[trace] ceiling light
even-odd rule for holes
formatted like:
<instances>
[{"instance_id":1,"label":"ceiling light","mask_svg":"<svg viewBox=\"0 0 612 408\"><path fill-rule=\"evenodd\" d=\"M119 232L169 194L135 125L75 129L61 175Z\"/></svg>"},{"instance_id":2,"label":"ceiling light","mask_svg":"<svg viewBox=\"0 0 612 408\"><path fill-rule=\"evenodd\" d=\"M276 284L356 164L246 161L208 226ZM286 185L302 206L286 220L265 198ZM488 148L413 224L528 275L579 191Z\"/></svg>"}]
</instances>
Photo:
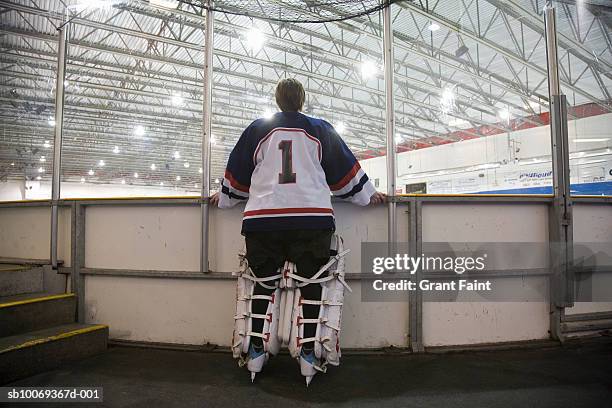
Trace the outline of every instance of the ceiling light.
<instances>
[{"instance_id":1,"label":"ceiling light","mask_svg":"<svg viewBox=\"0 0 612 408\"><path fill-rule=\"evenodd\" d=\"M56 124L56 122L54 118L53 117L49 117L48 122L49 126L54 127Z\"/></svg>"},{"instance_id":2,"label":"ceiling light","mask_svg":"<svg viewBox=\"0 0 612 408\"><path fill-rule=\"evenodd\" d=\"M48 148L50 147L50 144L48 140L45 140L43 146L43 147Z\"/></svg>"},{"instance_id":3,"label":"ceiling light","mask_svg":"<svg viewBox=\"0 0 612 408\"><path fill-rule=\"evenodd\" d=\"M175 151L173 155L174 158L176 159L180 159L181 156L179 151Z\"/></svg>"},{"instance_id":4,"label":"ceiling light","mask_svg":"<svg viewBox=\"0 0 612 408\"><path fill-rule=\"evenodd\" d=\"M434 32L440 29L440 25L434 22L433 22L427 27L430 31Z\"/></svg>"},{"instance_id":5,"label":"ceiling light","mask_svg":"<svg viewBox=\"0 0 612 408\"><path fill-rule=\"evenodd\" d=\"M142 125L138 125L134 127L134 134L137 136L141 137L145 135L145 129Z\"/></svg>"},{"instance_id":6,"label":"ceiling light","mask_svg":"<svg viewBox=\"0 0 612 408\"><path fill-rule=\"evenodd\" d=\"M41 156L39 160L41 161L39 162L46 162L45 156Z\"/></svg>"},{"instance_id":7,"label":"ceiling light","mask_svg":"<svg viewBox=\"0 0 612 408\"><path fill-rule=\"evenodd\" d=\"M120 151L118 146L115 146L113 150L113 153L118 154L119 152Z\"/></svg>"},{"instance_id":8,"label":"ceiling light","mask_svg":"<svg viewBox=\"0 0 612 408\"><path fill-rule=\"evenodd\" d=\"M121 184L125 184L126 183L125 179L122 179L121 182Z\"/></svg>"},{"instance_id":9,"label":"ceiling light","mask_svg":"<svg viewBox=\"0 0 612 408\"><path fill-rule=\"evenodd\" d=\"M574 141L577 143L592 143L605 142L611 139L607 138L582 138L580 139L575 139Z\"/></svg>"},{"instance_id":10,"label":"ceiling light","mask_svg":"<svg viewBox=\"0 0 612 408\"><path fill-rule=\"evenodd\" d=\"M510 111L506 108L499 110L498 115L499 117L504 120L509 120L511 116Z\"/></svg>"},{"instance_id":11,"label":"ceiling light","mask_svg":"<svg viewBox=\"0 0 612 408\"><path fill-rule=\"evenodd\" d=\"M466 120L458 118L453 118L455 119L451 119L448 124L452 127L456 127L463 128L471 126L469 122Z\"/></svg>"},{"instance_id":12,"label":"ceiling light","mask_svg":"<svg viewBox=\"0 0 612 408\"><path fill-rule=\"evenodd\" d=\"M156 165L155 164L151 164L150 168L152 169L150 170L154 170L152 171L156 170Z\"/></svg>"},{"instance_id":13,"label":"ceiling light","mask_svg":"<svg viewBox=\"0 0 612 408\"><path fill-rule=\"evenodd\" d=\"M176 0L149 0L150 5L166 8L177 9L178 7L179 2Z\"/></svg>"},{"instance_id":14,"label":"ceiling light","mask_svg":"<svg viewBox=\"0 0 612 408\"><path fill-rule=\"evenodd\" d=\"M202 174L203 172L203 170L200 166L199 171L199 173Z\"/></svg>"},{"instance_id":15,"label":"ceiling light","mask_svg":"<svg viewBox=\"0 0 612 408\"><path fill-rule=\"evenodd\" d=\"M176 176L176 180L179 181L181 180L181 177L180 176Z\"/></svg>"},{"instance_id":16,"label":"ceiling light","mask_svg":"<svg viewBox=\"0 0 612 408\"><path fill-rule=\"evenodd\" d=\"M535 164L544 163L547 161L535 158L529 161L525 160L521 160L518 164L522 166L526 165L530 165Z\"/></svg>"},{"instance_id":17,"label":"ceiling light","mask_svg":"<svg viewBox=\"0 0 612 408\"><path fill-rule=\"evenodd\" d=\"M375 62L374 62L370 60L366 60L362 62L361 67L361 74L363 79L367 79L372 77L376 75L378 71L378 67Z\"/></svg>"},{"instance_id":18,"label":"ceiling light","mask_svg":"<svg viewBox=\"0 0 612 408\"><path fill-rule=\"evenodd\" d=\"M67 86L69 85L69 81L67 80L64 81L64 86L68 87Z\"/></svg>"},{"instance_id":19,"label":"ceiling light","mask_svg":"<svg viewBox=\"0 0 612 408\"><path fill-rule=\"evenodd\" d=\"M46 170L42 167L39 167L38 170L39 173L44 173L45 171Z\"/></svg>"},{"instance_id":20,"label":"ceiling light","mask_svg":"<svg viewBox=\"0 0 612 408\"><path fill-rule=\"evenodd\" d=\"M254 51L259 51L263 46L266 41L266 39L262 31L256 27L252 27L248 32L246 40L249 47Z\"/></svg>"},{"instance_id":21,"label":"ceiling light","mask_svg":"<svg viewBox=\"0 0 612 408\"><path fill-rule=\"evenodd\" d=\"M137 172L134 173L134 178L138 178L139 176Z\"/></svg>"},{"instance_id":22,"label":"ceiling light","mask_svg":"<svg viewBox=\"0 0 612 408\"><path fill-rule=\"evenodd\" d=\"M185 168L189 168L190 166L189 162L185 162L184 165Z\"/></svg>"},{"instance_id":23,"label":"ceiling light","mask_svg":"<svg viewBox=\"0 0 612 408\"><path fill-rule=\"evenodd\" d=\"M180 106L182 105L184 101L182 96L178 95L173 95L172 98L172 104L175 106Z\"/></svg>"},{"instance_id":24,"label":"ceiling light","mask_svg":"<svg viewBox=\"0 0 612 408\"><path fill-rule=\"evenodd\" d=\"M403 139L400 133L396 134L395 141L396 143L400 143L404 140Z\"/></svg>"},{"instance_id":25,"label":"ceiling light","mask_svg":"<svg viewBox=\"0 0 612 408\"><path fill-rule=\"evenodd\" d=\"M93 169L90 169L88 172L89 175L92 176L94 175L94 173Z\"/></svg>"},{"instance_id":26,"label":"ceiling light","mask_svg":"<svg viewBox=\"0 0 612 408\"><path fill-rule=\"evenodd\" d=\"M215 136L211 134L210 141L211 144L214 145L215 145L217 141Z\"/></svg>"},{"instance_id":27,"label":"ceiling light","mask_svg":"<svg viewBox=\"0 0 612 408\"><path fill-rule=\"evenodd\" d=\"M607 162L607 160L603 159L599 160L597 160L587 161L578 163L576 164L581 165L594 164Z\"/></svg>"},{"instance_id":28,"label":"ceiling light","mask_svg":"<svg viewBox=\"0 0 612 408\"><path fill-rule=\"evenodd\" d=\"M41 176L37 176L36 178L37 180L41 180L43 178Z\"/></svg>"},{"instance_id":29,"label":"ceiling light","mask_svg":"<svg viewBox=\"0 0 612 408\"><path fill-rule=\"evenodd\" d=\"M216 184L219 184L220 183L220 179L218 178L216 178L215 181Z\"/></svg>"},{"instance_id":30,"label":"ceiling light","mask_svg":"<svg viewBox=\"0 0 612 408\"><path fill-rule=\"evenodd\" d=\"M501 163L497 162L493 162L495 163L487 163L468 168L469 171L476 170L482 170L499 168L501 165Z\"/></svg>"},{"instance_id":31,"label":"ceiling light","mask_svg":"<svg viewBox=\"0 0 612 408\"><path fill-rule=\"evenodd\" d=\"M12 161L11 166L14 166L16 164L13 162Z\"/></svg>"},{"instance_id":32,"label":"ceiling light","mask_svg":"<svg viewBox=\"0 0 612 408\"><path fill-rule=\"evenodd\" d=\"M75 12L80 12L87 9L98 9L111 8L114 4L118 3L118 0L81 0L76 4L68 6L68 9L72 10Z\"/></svg>"},{"instance_id":33,"label":"ceiling light","mask_svg":"<svg viewBox=\"0 0 612 408\"><path fill-rule=\"evenodd\" d=\"M85 183L85 178L82 177L80 180L81 183Z\"/></svg>"},{"instance_id":34,"label":"ceiling light","mask_svg":"<svg viewBox=\"0 0 612 408\"><path fill-rule=\"evenodd\" d=\"M446 88L442 91L441 98L441 103L445 105L450 105L454 103L455 96L454 92L452 88Z\"/></svg>"},{"instance_id":35,"label":"ceiling light","mask_svg":"<svg viewBox=\"0 0 612 408\"><path fill-rule=\"evenodd\" d=\"M273 117L274 113L271 109L266 109L263 114L263 116L265 119L269 119Z\"/></svg>"},{"instance_id":36,"label":"ceiling light","mask_svg":"<svg viewBox=\"0 0 612 408\"><path fill-rule=\"evenodd\" d=\"M338 134L343 134L346 129L344 122L341 121L336 124L335 129L336 130Z\"/></svg>"},{"instance_id":37,"label":"ceiling light","mask_svg":"<svg viewBox=\"0 0 612 408\"><path fill-rule=\"evenodd\" d=\"M104 160L100 160L98 164L101 168L102 167L106 165L105 164Z\"/></svg>"},{"instance_id":38,"label":"ceiling light","mask_svg":"<svg viewBox=\"0 0 612 408\"><path fill-rule=\"evenodd\" d=\"M159 185L162 186L165 184L162 182L160 182Z\"/></svg>"}]
</instances>

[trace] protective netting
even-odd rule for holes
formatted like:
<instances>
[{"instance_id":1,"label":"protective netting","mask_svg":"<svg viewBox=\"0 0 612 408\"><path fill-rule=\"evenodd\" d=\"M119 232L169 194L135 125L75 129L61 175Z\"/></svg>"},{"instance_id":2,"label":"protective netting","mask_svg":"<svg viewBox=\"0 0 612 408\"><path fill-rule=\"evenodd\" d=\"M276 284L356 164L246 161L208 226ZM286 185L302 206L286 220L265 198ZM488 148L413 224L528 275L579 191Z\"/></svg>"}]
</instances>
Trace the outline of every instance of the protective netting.
<instances>
[{"instance_id":1,"label":"protective netting","mask_svg":"<svg viewBox=\"0 0 612 408\"><path fill-rule=\"evenodd\" d=\"M263 0L258 1L252 0L218 0L213 2L211 9L214 11L237 15L243 15L266 20L295 23L320 23L346 20L377 12L392 4L403 0L281 0L277 1ZM181 0L180 2L205 8L210 4L205 0Z\"/></svg>"}]
</instances>

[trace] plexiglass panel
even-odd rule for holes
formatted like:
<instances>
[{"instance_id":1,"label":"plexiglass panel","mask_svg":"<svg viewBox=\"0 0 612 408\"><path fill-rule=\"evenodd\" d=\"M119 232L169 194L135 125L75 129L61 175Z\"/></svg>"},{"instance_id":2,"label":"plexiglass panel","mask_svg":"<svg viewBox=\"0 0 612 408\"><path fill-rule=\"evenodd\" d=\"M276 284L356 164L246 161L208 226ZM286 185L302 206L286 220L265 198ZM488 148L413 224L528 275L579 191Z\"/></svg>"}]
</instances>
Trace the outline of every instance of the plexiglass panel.
<instances>
[{"instance_id":1,"label":"plexiglass panel","mask_svg":"<svg viewBox=\"0 0 612 408\"><path fill-rule=\"evenodd\" d=\"M562 84L561 88L567 99L568 107L568 134L570 146L570 179L572 195L612 195L612 53L610 42L612 31L609 25L610 8L586 2L577 2L573 4L557 1L553 3L556 9L559 50L559 73Z\"/></svg>"},{"instance_id":2,"label":"plexiglass panel","mask_svg":"<svg viewBox=\"0 0 612 408\"><path fill-rule=\"evenodd\" d=\"M479 0L467 2L453 0L418 4L405 2L393 5L396 131L397 153L397 187L402 193L431 194L551 194L552 173L545 43L543 36L543 21L536 14L533 21L519 18L513 7L497 7L496 2Z\"/></svg>"},{"instance_id":3,"label":"plexiglass panel","mask_svg":"<svg viewBox=\"0 0 612 408\"><path fill-rule=\"evenodd\" d=\"M212 187L218 188L229 154L242 132L253 120L271 115L278 110L274 97L275 86L280 79L290 77L298 79L306 89L305 114L324 119L331 123L358 158L364 159L374 152L380 156L384 147L384 86L382 66L382 53L381 14L377 12L368 16L342 22L314 24L283 23L215 12L214 86L213 91L213 124ZM378 185L383 189L385 173L376 175ZM367 163L364 168L369 171Z\"/></svg>"},{"instance_id":4,"label":"plexiglass panel","mask_svg":"<svg viewBox=\"0 0 612 408\"><path fill-rule=\"evenodd\" d=\"M204 27L202 16L181 10L183 6L177 2L164 7L140 2L81 2L67 8L71 17L67 64L65 116L62 168L62 198L83 197L167 196L199 195L201 187L201 160Z\"/></svg>"},{"instance_id":5,"label":"plexiglass panel","mask_svg":"<svg viewBox=\"0 0 612 408\"><path fill-rule=\"evenodd\" d=\"M37 11L26 8L19 9L2 5L2 16L3 34L0 38L0 127L0 201L40 199L50 199L55 122L55 88L57 64L57 20L52 18L44 19L37 16ZM52 13L60 13L63 9L57 1L45 0L36 4ZM23 5L32 6L32 2L22 1Z\"/></svg>"}]
</instances>

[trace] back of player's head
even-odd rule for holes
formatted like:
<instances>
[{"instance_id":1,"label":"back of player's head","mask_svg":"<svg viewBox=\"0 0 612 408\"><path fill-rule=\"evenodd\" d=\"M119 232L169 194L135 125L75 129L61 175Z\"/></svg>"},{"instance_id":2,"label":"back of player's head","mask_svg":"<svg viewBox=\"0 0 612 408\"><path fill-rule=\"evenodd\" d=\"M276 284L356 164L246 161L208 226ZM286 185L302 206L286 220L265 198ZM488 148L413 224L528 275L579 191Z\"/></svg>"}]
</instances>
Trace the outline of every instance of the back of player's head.
<instances>
[{"instance_id":1,"label":"back of player's head","mask_svg":"<svg viewBox=\"0 0 612 408\"><path fill-rule=\"evenodd\" d=\"M282 112L296 112L302 110L305 100L305 91L302 84L296 78L286 78L280 80L277 85L275 93L276 102Z\"/></svg>"}]
</instances>

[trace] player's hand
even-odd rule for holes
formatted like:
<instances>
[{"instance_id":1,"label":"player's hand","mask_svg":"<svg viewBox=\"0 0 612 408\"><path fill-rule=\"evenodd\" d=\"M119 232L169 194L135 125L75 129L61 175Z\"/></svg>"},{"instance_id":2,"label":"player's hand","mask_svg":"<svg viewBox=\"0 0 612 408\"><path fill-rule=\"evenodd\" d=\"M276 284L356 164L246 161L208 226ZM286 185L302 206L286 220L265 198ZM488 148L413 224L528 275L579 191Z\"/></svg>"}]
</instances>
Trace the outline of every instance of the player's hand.
<instances>
[{"instance_id":1,"label":"player's hand","mask_svg":"<svg viewBox=\"0 0 612 408\"><path fill-rule=\"evenodd\" d=\"M369 206L370 205L375 205L380 204L385 202L387 196L386 195L386 194L379 192L375 192L370 198Z\"/></svg>"},{"instance_id":2,"label":"player's hand","mask_svg":"<svg viewBox=\"0 0 612 408\"><path fill-rule=\"evenodd\" d=\"M215 193L211 196L209 198L209 204L216 207L219 203L219 192Z\"/></svg>"}]
</instances>

